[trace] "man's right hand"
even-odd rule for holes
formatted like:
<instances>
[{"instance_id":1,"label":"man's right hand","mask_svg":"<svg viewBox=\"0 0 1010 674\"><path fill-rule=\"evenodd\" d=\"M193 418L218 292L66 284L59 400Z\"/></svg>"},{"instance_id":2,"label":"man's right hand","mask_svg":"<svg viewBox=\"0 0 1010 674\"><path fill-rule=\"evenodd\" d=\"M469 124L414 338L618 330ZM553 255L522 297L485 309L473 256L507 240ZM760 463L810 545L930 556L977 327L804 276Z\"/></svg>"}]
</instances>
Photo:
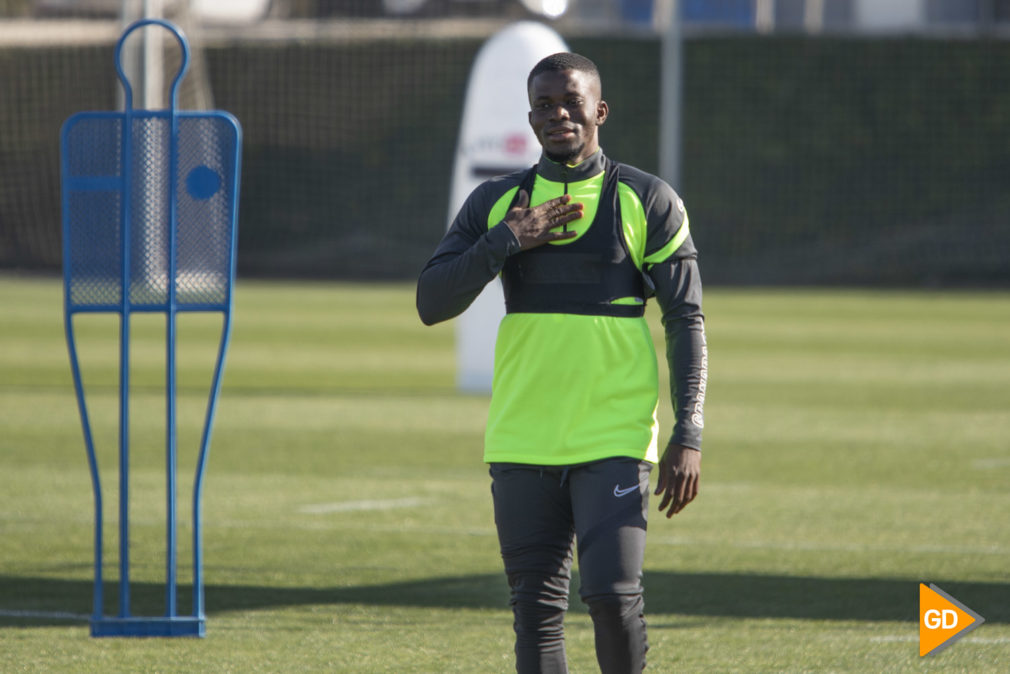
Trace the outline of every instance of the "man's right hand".
<instances>
[{"instance_id":1,"label":"man's right hand","mask_svg":"<svg viewBox=\"0 0 1010 674\"><path fill-rule=\"evenodd\" d=\"M524 190L520 190L515 206L508 211L504 221L520 244L520 250L527 250L554 241L574 238L578 233L574 231L553 231L583 216L583 205L579 203L571 203L571 195L564 195L545 202L533 208L529 208L529 194Z\"/></svg>"}]
</instances>

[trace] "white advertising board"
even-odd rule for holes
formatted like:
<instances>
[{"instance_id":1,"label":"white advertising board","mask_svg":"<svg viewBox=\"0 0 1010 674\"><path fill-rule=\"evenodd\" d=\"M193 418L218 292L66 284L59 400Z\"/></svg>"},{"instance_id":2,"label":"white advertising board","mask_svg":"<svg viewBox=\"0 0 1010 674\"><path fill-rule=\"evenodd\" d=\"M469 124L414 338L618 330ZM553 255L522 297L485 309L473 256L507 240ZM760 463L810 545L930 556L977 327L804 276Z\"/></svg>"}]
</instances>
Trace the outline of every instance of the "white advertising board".
<instances>
[{"instance_id":1,"label":"white advertising board","mask_svg":"<svg viewBox=\"0 0 1010 674\"><path fill-rule=\"evenodd\" d=\"M449 212L450 223L469 194L485 179L533 166L540 158L540 147L528 123L529 107L526 82L529 72L538 61L551 54L568 50L560 35L544 24L528 21L511 25L491 37L478 52L470 73L456 154ZM504 302L500 279L494 279L456 321L457 386L461 390L474 393L491 392L494 346L498 325L504 315Z\"/></svg>"}]
</instances>

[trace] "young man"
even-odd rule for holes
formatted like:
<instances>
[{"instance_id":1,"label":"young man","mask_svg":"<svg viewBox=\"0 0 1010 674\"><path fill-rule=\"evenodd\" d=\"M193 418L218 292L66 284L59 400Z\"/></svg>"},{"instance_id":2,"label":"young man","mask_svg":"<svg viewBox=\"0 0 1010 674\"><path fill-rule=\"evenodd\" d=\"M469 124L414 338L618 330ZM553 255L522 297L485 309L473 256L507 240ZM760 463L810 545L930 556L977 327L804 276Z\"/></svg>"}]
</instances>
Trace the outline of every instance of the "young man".
<instances>
[{"instance_id":1,"label":"young man","mask_svg":"<svg viewBox=\"0 0 1010 674\"><path fill-rule=\"evenodd\" d=\"M659 463L659 510L669 517L681 511L698 493L707 357L696 254L682 201L666 183L651 175L603 156L597 133L609 115L596 66L586 57L562 52L541 60L528 75L529 121L544 151L537 167L484 182L470 195L418 279L417 306L422 321L429 325L461 314L493 277L502 276L507 311L498 332L484 459L490 464L495 518L515 619L517 671L522 672L567 672L563 626L576 541L581 581L580 594L593 619L598 662L603 672L634 672L644 668L647 643L641 583L651 466ZM658 367L644 312L645 301L653 293L662 311L676 425L661 458L657 446Z\"/></svg>"}]
</instances>

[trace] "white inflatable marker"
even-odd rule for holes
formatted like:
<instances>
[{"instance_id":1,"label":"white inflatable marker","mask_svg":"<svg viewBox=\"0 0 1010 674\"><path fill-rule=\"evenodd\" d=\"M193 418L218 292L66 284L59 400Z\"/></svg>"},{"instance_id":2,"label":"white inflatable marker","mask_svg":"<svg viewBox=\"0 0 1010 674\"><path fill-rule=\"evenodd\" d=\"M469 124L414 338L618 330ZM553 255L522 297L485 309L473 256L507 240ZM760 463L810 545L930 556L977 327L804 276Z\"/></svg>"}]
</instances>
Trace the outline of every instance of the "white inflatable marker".
<instances>
[{"instance_id":1,"label":"white inflatable marker","mask_svg":"<svg viewBox=\"0 0 1010 674\"><path fill-rule=\"evenodd\" d=\"M470 74L455 161L449 212L450 223L470 193L481 183L491 177L530 167L539 160L541 149L527 121L529 108L526 81L529 72L538 61L551 54L569 50L557 33L544 24L528 21L514 24L493 35L477 54ZM498 325L504 315L504 301L500 280L495 280L487 286L474 302L456 321L457 359L457 385L460 390L472 393L490 393L493 373L494 347Z\"/></svg>"}]
</instances>

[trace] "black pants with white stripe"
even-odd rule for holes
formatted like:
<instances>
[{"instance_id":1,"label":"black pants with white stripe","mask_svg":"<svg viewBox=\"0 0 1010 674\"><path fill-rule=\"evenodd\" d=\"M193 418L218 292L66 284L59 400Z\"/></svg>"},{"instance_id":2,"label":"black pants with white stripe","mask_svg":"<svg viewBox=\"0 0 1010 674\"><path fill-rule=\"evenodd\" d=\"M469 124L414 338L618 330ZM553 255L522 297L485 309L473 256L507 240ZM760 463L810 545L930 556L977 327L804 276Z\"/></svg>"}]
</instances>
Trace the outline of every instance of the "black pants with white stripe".
<instances>
[{"instance_id":1,"label":"black pants with white stripe","mask_svg":"<svg viewBox=\"0 0 1010 674\"><path fill-rule=\"evenodd\" d=\"M518 672L567 672L563 622L568 603L573 553L577 550L581 586L578 591L593 620L598 664L604 674L642 671L648 647L641 580L646 535L650 463L629 458L616 458L572 466L533 466L524 464L492 463L490 469L495 517L504 566L510 587L516 637L516 668Z\"/></svg>"}]
</instances>

